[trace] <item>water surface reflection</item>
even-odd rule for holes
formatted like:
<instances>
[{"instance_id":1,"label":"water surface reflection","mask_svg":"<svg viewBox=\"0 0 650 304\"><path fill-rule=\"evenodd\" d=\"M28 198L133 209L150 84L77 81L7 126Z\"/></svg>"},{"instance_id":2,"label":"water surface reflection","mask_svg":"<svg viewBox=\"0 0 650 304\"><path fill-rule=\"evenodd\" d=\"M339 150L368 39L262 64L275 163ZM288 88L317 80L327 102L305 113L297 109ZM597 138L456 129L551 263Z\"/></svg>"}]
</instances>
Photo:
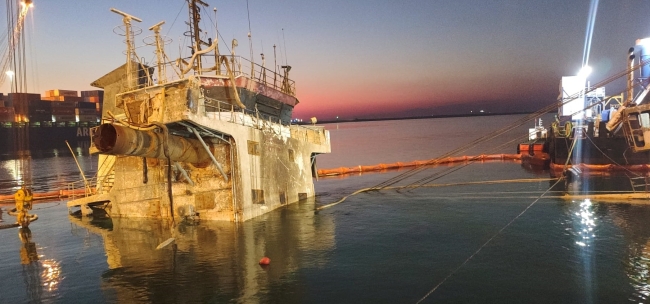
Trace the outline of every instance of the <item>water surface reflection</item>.
<instances>
[{"instance_id":1,"label":"water surface reflection","mask_svg":"<svg viewBox=\"0 0 650 304\"><path fill-rule=\"evenodd\" d=\"M312 212L294 212L298 209L313 210L313 201L304 201L266 215L259 219L238 224L227 222L204 221L197 224L185 222L178 225L174 233L169 222L147 219L99 219L70 217L71 222L101 236L103 240L108 268L102 275L102 288L109 298L115 297L118 302L140 301L151 302L220 302L235 299L240 302L259 301L272 301L271 288L275 292L286 290L283 298L295 302L300 302L302 293L297 282L296 272L302 268L327 266L327 253L335 248L334 225L330 218L320 218ZM171 237L173 233L175 244L156 250L160 243ZM264 268L257 264L264 255L271 259L271 265Z\"/></svg>"}]
</instances>

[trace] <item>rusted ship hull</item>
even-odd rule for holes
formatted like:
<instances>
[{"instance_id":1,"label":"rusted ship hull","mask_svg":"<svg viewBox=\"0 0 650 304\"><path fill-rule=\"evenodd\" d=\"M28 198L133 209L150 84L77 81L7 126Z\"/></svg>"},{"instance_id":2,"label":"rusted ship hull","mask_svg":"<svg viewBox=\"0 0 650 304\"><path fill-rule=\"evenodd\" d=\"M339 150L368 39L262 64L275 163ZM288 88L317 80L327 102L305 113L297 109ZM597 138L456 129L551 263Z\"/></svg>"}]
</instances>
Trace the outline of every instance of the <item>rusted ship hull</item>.
<instances>
[{"instance_id":1,"label":"rusted ship hull","mask_svg":"<svg viewBox=\"0 0 650 304\"><path fill-rule=\"evenodd\" d=\"M95 195L69 202L69 207L100 203L112 217L144 217L161 218L193 216L209 220L244 221L290 203L314 196L315 155L330 152L329 134L324 128L284 124L280 113L273 115L259 111L259 102L268 96L241 87L242 95L257 96L254 101L258 111L252 111L213 97L226 96L234 89L228 85L216 86L220 79L207 76L194 76L162 85L116 94L119 83L104 86L107 97L114 96L115 106L105 101L105 117L111 117L106 124L94 130L91 151L101 154ZM109 133L121 142L106 141ZM274 99L288 109L292 108L291 99L286 104ZM210 95L205 84L214 84L209 87Z\"/></svg>"},{"instance_id":2,"label":"rusted ship hull","mask_svg":"<svg viewBox=\"0 0 650 304\"><path fill-rule=\"evenodd\" d=\"M132 37L136 34L131 25L131 21L142 22L139 18L116 9L110 11L122 16L124 34L127 38L127 63L90 84L105 90L101 126L91 130L91 153L100 153L97 177L84 182L85 197L68 202L68 208L80 207L82 214L90 214L99 208L113 217L186 218L207 220L244 221L287 204L314 196L312 177L316 176L315 158L317 154L330 152L329 134L323 127L290 125L293 108L298 104L294 82L289 77L289 65L267 69L262 53L262 66L235 55L236 39L232 40L230 56L219 54L218 39L203 41L204 31L199 28L200 13L207 3L187 0L190 13L188 36L193 37L191 58L179 58L172 64L167 60L163 47L167 42L160 34L162 21L149 28L154 34L157 62L155 68L140 63ZM167 81L168 75L178 80ZM175 73L167 73L167 67Z\"/></svg>"}]
</instances>

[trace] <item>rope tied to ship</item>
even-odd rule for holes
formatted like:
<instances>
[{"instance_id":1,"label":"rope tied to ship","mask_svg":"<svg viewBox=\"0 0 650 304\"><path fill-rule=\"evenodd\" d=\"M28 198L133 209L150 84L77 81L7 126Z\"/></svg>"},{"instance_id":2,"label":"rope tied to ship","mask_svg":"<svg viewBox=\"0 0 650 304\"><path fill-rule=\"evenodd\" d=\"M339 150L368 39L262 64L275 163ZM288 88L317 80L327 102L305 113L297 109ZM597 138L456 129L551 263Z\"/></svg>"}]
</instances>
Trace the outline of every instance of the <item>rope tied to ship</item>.
<instances>
[{"instance_id":1,"label":"rope tied to ship","mask_svg":"<svg viewBox=\"0 0 650 304\"><path fill-rule=\"evenodd\" d=\"M443 279L421 298L415 304L419 304L434 292L460 269L465 265L495 238L499 235L508 227L515 221L525 213L543 197L564 178L560 178L536 199L531 203L527 207L493 235L484 243L471 255Z\"/></svg>"}]
</instances>

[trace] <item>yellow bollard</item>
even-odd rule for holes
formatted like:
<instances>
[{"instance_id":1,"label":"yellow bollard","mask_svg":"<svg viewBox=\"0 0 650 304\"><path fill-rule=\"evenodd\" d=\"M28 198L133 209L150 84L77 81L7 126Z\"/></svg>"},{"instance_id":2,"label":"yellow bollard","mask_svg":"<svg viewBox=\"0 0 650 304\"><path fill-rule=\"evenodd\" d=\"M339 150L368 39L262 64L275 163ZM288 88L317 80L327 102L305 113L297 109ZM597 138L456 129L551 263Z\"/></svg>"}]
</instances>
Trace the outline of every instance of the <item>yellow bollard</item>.
<instances>
[{"instance_id":1,"label":"yellow bollard","mask_svg":"<svg viewBox=\"0 0 650 304\"><path fill-rule=\"evenodd\" d=\"M32 204L33 196L31 190L27 189L25 185L22 185L20 189L16 192L14 196L15 200L17 215L17 223L22 227L29 227L29 219L28 210L32 210Z\"/></svg>"}]
</instances>

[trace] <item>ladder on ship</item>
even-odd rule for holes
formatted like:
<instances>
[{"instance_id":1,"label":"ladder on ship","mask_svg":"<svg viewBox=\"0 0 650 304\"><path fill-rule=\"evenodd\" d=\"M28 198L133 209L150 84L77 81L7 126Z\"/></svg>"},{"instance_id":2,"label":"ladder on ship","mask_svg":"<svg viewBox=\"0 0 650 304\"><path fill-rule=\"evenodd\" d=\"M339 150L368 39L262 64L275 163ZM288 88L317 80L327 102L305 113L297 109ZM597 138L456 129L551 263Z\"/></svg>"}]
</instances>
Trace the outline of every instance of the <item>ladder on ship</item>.
<instances>
[{"instance_id":1,"label":"ladder on ship","mask_svg":"<svg viewBox=\"0 0 650 304\"><path fill-rule=\"evenodd\" d=\"M630 182L634 193L644 192L645 193L650 193L650 177L645 176L641 176L639 177L630 177Z\"/></svg>"}]
</instances>

